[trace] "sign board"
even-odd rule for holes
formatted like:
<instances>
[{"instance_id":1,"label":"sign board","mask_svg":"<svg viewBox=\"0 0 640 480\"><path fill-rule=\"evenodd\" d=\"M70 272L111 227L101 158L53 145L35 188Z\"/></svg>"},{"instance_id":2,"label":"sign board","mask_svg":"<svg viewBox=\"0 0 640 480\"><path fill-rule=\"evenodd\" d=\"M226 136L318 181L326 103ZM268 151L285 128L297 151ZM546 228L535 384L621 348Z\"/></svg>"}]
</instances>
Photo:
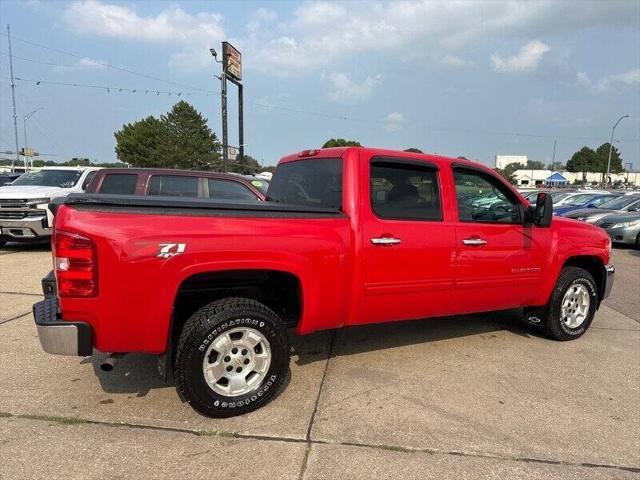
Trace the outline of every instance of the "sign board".
<instances>
[{"instance_id":1,"label":"sign board","mask_svg":"<svg viewBox=\"0 0 640 480\"><path fill-rule=\"evenodd\" d=\"M227 149L228 158L231 160L236 160L238 153L238 149L234 147L230 146L228 146Z\"/></svg>"},{"instance_id":2,"label":"sign board","mask_svg":"<svg viewBox=\"0 0 640 480\"><path fill-rule=\"evenodd\" d=\"M241 53L228 42L222 42L223 68L227 75L238 81L242 81L242 72Z\"/></svg>"}]
</instances>

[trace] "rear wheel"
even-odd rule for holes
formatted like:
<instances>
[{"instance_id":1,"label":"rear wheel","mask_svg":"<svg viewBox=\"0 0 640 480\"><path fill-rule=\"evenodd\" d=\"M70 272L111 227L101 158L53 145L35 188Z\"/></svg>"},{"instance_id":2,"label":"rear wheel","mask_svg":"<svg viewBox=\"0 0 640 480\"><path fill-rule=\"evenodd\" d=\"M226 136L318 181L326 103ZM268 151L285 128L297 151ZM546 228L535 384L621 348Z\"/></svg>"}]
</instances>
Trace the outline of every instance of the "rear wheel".
<instances>
[{"instance_id":1,"label":"rear wheel","mask_svg":"<svg viewBox=\"0 0 640 480\"><path fill-rule=\"evenodd\" d=\"M636 238L635 244L635 248L638 249L640 249L640 233L639 233Z\"/></svg>"},{"instance_id":2,"label":"rear wheel","mask_svg":"<svg viewBox=\"0 0 640 480\"><path fill-rule=\"evenodd\" d=\"M199 413L212 417L229 417L253 411L270 401L280 388L288 370L289 362L289 341L285 325L275 313L259 302L243 298L228 298L211 303L201 308L188 319L183 328L177 347L175 368L176 384L179 394Z\"/></svg>"},{"instance_id":3,"label":"rear wheel","mask_svg":"<svg viewBox=\"0 0 640 480\"><path fill-rule=\"evenodd\" d=\"M565 267L560 274L549 303L540 317L541 325L548 336L554 339L562 341L577 339L587 331L593 320L597 308L598 296L596 285L592 275L587 271L578 267Z\"/></svg>"}]
</instances>

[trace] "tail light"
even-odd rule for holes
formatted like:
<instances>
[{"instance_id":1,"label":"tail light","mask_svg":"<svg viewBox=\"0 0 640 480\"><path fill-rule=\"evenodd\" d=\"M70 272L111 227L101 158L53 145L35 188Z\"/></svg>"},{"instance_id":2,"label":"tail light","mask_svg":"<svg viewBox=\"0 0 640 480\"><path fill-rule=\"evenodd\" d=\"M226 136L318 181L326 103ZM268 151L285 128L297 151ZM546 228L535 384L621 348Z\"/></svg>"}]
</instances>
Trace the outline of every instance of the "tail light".
<instances>
[{"instance_id":1,"label":"tail light","mask_svg":"<svg viewBox=\"0 0 640 480\"><path fill-rule=\"evenodd\" d=\"M60 297L95 297L98 292L97 259L95 245L91 239L78 234L56 230L54 234L53 242L54 246L54 256L58 293Z\"/></svg>"}]
</instances>

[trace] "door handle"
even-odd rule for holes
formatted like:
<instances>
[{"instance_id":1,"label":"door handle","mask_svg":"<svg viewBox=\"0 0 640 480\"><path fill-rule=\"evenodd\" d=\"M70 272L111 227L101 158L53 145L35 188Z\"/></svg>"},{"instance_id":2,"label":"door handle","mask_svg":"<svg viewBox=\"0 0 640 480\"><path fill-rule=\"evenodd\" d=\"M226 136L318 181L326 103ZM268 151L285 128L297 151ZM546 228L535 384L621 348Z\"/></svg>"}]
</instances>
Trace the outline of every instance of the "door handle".
<instances>
[{"instance_id":1,"label":"door handle","mask_svg":"<svg viewBox=\"0 0 640 480\"><path fill-rule=\"evenodd\" d=\"M487 241L481 238L468 238L463 240L463 244L465 245L472 246L481 246L487 244Z\"/></svg>"},{"instance_id":2,"label":"door handle","mask_svg":"<svg viewBox=\"0 0 640 480\"><path fill-rule=\"evenodd\" d=\"M380 237L378 238L371 238L370 240L372 244L376 245L389 246L396 245L401 243L401 240L399 238L389 237Z\"/></svg>"}]
</instances>

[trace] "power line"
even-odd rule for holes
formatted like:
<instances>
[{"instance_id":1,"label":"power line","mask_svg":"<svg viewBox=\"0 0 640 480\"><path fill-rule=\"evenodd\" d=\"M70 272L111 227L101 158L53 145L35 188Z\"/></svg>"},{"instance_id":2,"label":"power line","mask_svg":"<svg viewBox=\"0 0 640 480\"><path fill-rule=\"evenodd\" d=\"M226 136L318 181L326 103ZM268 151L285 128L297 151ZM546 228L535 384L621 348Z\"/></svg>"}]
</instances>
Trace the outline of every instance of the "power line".
<instances>
[{"instance_id":1,"label":"power line","mask_svg":"<svg viewBox=\"0 0 640 480\"><path fill-rule=\"evenodd\" d=\"M134 93L155 94L156 96L163 95L171 96L174 95L178 97L183 96L213 96L213 93L173 91L158 90L149 88L133 88L105 85L92 84L75 82L63 82L47 80L28 79L19 77L15 77L16 81L32 83L36 86L45 85L52 85L103 90L108 93L115 92L119 93L123 92Z\"/></svg>"},{"instance_id":2,"label":"power line","mask_svg":"<svg viewBox=\"0 0 640 480\"><path fill-rule=\"evenodd\" d=\"M96 65L100 65L112 69L127 73L144 78L153 80L192 90L197 90L209 93L215 93L209 90L164 79L135 71L129 68L117 66L111 64L107 62L96 61ZM28 40L13 36L12 39L26 44L61 54L70 56L81 60L89 57L47 46ZM34 60L26 60L30 62ZM5 36L7 34L1 34Z\"/></svg>"}]
</instances>

